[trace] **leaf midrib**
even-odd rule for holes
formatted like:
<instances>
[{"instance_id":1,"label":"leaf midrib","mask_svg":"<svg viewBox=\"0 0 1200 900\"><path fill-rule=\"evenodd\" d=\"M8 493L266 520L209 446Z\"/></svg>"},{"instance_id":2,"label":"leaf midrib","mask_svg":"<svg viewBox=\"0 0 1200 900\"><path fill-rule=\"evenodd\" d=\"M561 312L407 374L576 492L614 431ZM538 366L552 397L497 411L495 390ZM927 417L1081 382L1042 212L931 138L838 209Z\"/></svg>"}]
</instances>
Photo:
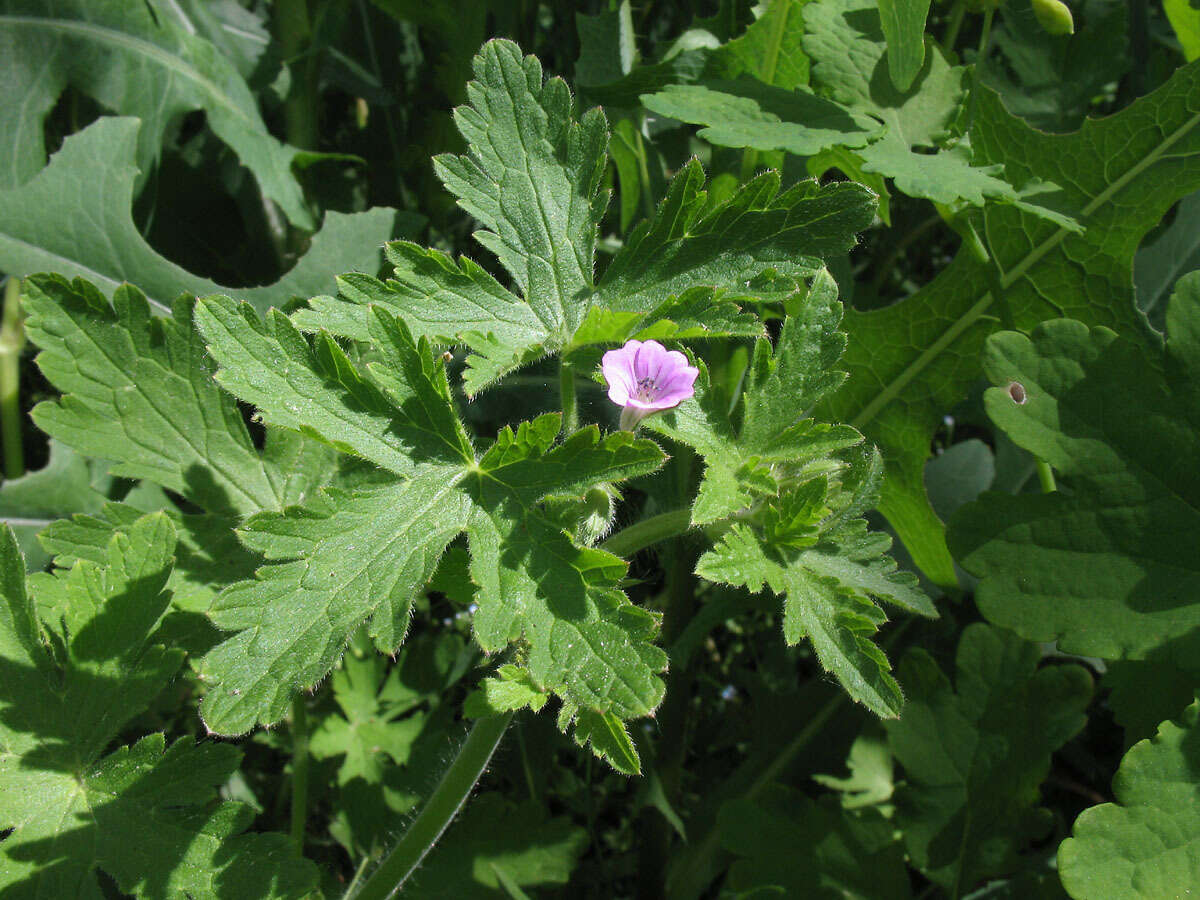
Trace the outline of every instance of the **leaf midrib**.
<instances>
[{"instance_id":1,"label":"leaf midrib","mask_svg":"<svg viewBox=\"0 0 1200 900\"><path fill-rule=\"evenodd\" d=\"M855 427L861 428L887 406L926 368L951 344L983 315L995 300L990 290L985 293L936 340L878 393L849 423ZM1160 160L1171 147L1200 122L1200 113L1196 113L1159 144L1154 151L1138 161L1083 208L1078 218L1086 219L1147 168ZM1054 233L1028 252L1014 267L1000 277L1001 286L1007 289L1067 237L1069 230L1059 225Z\"/></svg>"},{"instance_id":2,"label":"leaf midrib","mask_svg":"<svg viewBox=\"0 0 1200 900\"><path fill-rule=\"evenodd\" d=\"M100 43L108 43L150 59L164 68L176 73L200 87L220 105L248 125L255 128L259 127L216 83L204 76L193 67L184 64L180 58L172 55L163 48L151 42L117 30L90 22L71 21L31 16L0 16L0 27L7 25L64 32L73 33Z\"/></svg>"}]
</instances>

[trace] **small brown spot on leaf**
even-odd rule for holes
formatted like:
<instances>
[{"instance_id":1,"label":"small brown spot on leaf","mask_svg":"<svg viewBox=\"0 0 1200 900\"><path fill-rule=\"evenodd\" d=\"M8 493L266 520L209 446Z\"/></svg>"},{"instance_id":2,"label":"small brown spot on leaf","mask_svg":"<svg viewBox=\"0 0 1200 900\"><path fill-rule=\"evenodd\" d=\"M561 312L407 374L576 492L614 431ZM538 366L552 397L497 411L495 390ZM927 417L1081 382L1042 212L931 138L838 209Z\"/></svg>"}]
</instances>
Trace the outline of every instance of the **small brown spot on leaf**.
<instances>
[{"instance_id":1,"label":"small brown spot on leaf","mask_svg":"<svg viewBox=\"0 0 1200 900\"><path fill-rule=\"evenodd\" d=\"M1014 381L1007 386L1008 394L1015 403L1019 405L1024 405L1027 401L1028 397L1024 386L1020 382Z\"/></svg>"}]
</instances>

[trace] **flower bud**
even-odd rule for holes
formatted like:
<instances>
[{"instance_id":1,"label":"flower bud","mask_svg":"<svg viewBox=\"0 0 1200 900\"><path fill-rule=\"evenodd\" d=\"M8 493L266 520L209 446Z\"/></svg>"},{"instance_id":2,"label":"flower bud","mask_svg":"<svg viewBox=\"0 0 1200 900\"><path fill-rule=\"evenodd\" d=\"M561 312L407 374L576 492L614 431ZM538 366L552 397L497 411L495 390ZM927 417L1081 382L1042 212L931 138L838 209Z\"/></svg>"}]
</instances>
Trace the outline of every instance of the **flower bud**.
<instances>
[{"instance_id":1,"label":"flower bud","mask_svg":"<svg viewBox=\"0 0 1200 900\"><path fill-rule=\"evenodd\" d=\"M1048 33L1055 36L1074 34L1074 23L1072 14L1069 7L1061 0L1032 0L1032 7L1038 21L1044 30Z\"/></svg>"}]
</instances>

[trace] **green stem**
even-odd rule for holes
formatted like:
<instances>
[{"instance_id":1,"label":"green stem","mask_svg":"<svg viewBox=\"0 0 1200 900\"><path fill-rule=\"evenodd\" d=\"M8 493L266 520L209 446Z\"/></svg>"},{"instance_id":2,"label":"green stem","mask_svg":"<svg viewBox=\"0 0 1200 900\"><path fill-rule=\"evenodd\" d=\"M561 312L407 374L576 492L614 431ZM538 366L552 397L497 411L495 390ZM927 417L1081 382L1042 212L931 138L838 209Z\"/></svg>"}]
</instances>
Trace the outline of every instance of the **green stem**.
<instances>
[{"instance_id":1,"label":"green stem","mask_svg":"<svg viewBox=\"0 0 1200 900\"><path fill-rule=\"evenodd\" d=\"M957 42L965 16L966 8L963 0L957 0L945 35L942 42L942 49L948 54L952 52Z\"/></svg>"},{"instance_id":2,"label":"green stem","mask_svg":"<svg viewBox=\"0 0 1200 900\"><path fill-rule=\"evenodd\" d=\"M309 736L305 695L302 691L293 701L291 725L293 742L292 775L291 837L299 852L303 854L304 838L306 828L307 810L309 760Z\"/></svg>"},{"instance_id":3,"label":"green stem","mask_svg":"<svg viewBox=\"0 0 1200 900\"><path fill-rule=\"evenodd\" d=\"M567 435L574 433L578 427L578 413L576 396L575 369L573 365L562 358L560 364L559 380L560 400L562 408L562 432Z\"/></svg>"},{"instance_id":4,"label":"green stem","mask_svg":"<svg viewBox=\"0 0 1200 900\"><path fill-rule=\"evenodd\" d=\"M601 549L618 556L628 558L643 549L664 540L685 533L691 526L691 509L687 507L656 515L633 524L616 533L599 545Z\"/></svg>"},{"instance_id":5,"label":"green stem","mask_svg":"<svg viewBox=\"0 0 1200 900\"><path fill-rule=\"evenodd\" d=\"M650 181L646 150L640 128L640 122L633 130L636 142L636 156L639 172L640 191L644 218L653 219L655 211L655 203Z\"/></svg>"},{"instance_id":6,"label":"green stem","mask_svg":"<svg viewBox=\"0 0 1200 900\"><path fill-rule=\"evenodd\" d=\"M317 141L316 100L316 65L311 53L311 27L309 17L308 0L275 0L273 7L272 24L281 53L291 75L291 83L284 107L287 143L302 149L315 149Z\"/></svg>"},{"instance_id":7,"label":"green stem","mask_svg":"<svg viewBox=\"0 0 1200 900\"><path fill-rule=\"evenodd\" d=\"M354 900L386 900L396 895L460 810L491 758L513 717L512 712L497 716L490 716L477 721L459 752L437 785L425 806L397 844L354 896Z\"/></svg>"},{"instance_id":8,"label":"green stem","mask_svg":"<svg viewBox=\"0 0 1200 900\"><path fill-rule=\"evenodd\" d=\"M977 58L974 64L978 70L986 58L989 49L990 36L995 10L990 8L985 11Z\"/></svg>"},{"instance_id":9,"label":"green stem","mask_svg":"<svg viewBox=\"0 0 1200 900\"><path fill-rule=\"evenodd\" d=\"M25 341L20 306L20 280L10 275L5 286L2 320L0 327L0 426L4 456L4 476L9 479L18 478L25 473L23 454L22 419L20 405L20 360Z\"/></svg>"},{"instance_id":10,"label":"green stem","mask_svg":"<svg viewBox=\"0 0 1200 900\"><path fill-rule=\"evenodd\" d=\"M1056 480L1052 469L1049 464L1039 458L1035 458L1036 468L1039 480L1043 493L1051 493L1056 491Z\"/></svg>"}]
</instances>

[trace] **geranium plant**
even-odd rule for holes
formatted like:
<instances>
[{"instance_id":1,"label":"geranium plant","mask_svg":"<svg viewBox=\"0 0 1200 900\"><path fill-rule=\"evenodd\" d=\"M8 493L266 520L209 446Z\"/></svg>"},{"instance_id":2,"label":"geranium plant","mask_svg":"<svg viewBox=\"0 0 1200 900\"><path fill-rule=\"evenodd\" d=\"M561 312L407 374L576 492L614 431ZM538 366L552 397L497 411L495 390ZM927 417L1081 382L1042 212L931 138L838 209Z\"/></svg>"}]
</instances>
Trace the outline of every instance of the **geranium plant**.
<instances>
[{"instance_id":1,"label":"geranium plant","mask_svg":"<svg viewBox=\"0 0 1200 900\"><path fill-rule=\"evenodd\" d=\"M0 268L7 276L0 344L0 516L0 895L7 897L546 897L1170 898L1196 885L1196 661L1200 398L1200 67L1200 13L1183 2L1126 5L1115 0L775 0L762 4L578 3L569 10L488 2L461 10L403 2L1 2Z\"/></svg>"}]
</instances>

